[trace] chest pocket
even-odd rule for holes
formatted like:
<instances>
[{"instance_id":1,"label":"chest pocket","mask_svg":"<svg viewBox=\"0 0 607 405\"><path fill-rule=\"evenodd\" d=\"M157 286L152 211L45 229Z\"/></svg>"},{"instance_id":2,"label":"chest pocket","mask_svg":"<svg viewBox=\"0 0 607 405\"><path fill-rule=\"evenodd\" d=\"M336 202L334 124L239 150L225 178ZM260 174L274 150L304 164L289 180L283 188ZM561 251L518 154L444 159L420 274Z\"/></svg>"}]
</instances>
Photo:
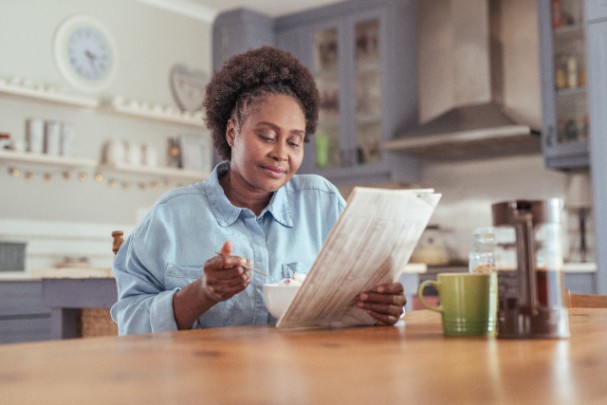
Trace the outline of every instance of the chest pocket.
<instances>
[{"instance_id":1,"label":"chest pocket","mask_svg":"<svg viewBox=\"0 0 607 405\"><path fill-rule=\"evenodd\" d=\"M182 288L202 277L202 265L187 265L168 263L164 275L165 289L170 290L177 288Z\"/></svg>"},{"instance_id":2,"label":"chest pocket","mask_svg":"<svg viewBox=\"0 0 607 405\"><path fill-rule=\"evenodd\" d=\"M313 264L313 261L302 261L300 262L295 262L283 264L281 270L283 278L292 278L294 273L299 273L307 275Z\"/></svg>"}]
</instances>

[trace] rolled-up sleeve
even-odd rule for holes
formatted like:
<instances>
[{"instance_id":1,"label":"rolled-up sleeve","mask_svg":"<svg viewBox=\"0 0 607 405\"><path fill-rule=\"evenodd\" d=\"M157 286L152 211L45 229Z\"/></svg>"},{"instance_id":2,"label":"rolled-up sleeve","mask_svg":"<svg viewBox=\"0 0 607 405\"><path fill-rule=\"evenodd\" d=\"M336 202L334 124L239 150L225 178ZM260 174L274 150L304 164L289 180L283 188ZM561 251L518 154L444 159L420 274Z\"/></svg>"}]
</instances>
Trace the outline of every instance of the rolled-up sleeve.
<instances>
[{"instance_id":1,"label":"rolled-up sleeve","mask_svg":"<svg viewBox=\"0 0 607 405\"><path fill-rule=\"evenodd\" d=\"M111 309L112 318L118 325L119 335L154 332L173 331L178 329L174 316L172 303L174 295L179 289L167 290L164 283L164 261L160 258L163 232L148 220L143 222L125 241L114 260L113 269L118 287L118 299Z\"/></svg>"}]
</instances>

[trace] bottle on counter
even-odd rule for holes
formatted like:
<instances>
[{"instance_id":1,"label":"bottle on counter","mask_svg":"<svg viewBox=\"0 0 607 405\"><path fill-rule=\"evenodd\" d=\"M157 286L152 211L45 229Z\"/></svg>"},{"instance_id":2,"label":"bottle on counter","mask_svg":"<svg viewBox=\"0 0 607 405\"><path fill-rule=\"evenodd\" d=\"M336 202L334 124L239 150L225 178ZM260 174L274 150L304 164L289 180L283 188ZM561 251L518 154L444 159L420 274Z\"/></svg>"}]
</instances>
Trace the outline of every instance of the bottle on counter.
<instances>
[{"instance_id":1,"label":"bottle on counter","mask_svg":"<svg viewBox=\"0 0 607 405\"><path fill-rule=\"evenodd\" d=\"M469 272L474 273L487 274L496 272L496 242L493 227L482 227L474 230L474 243L469 255Z\"/></svg>"}]
</instances>

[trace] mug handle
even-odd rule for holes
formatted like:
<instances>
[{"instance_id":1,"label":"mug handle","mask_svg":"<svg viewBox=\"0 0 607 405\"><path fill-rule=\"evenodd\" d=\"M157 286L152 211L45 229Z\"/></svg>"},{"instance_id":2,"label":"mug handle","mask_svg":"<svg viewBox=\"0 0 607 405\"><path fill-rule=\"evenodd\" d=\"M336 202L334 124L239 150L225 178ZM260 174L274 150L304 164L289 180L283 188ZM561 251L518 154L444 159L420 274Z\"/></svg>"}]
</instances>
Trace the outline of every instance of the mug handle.
<instances>
[{"instance_id":1,"label":"mug handle","mask_svg":"<svg viewBox=\"0 0 607 405\"><path fill-rule=\"evenodd\" d=\"M424 287L431 285L438 289L440 284L438 281L432 280L424 280L418 287L417 296L423 306L430 310L441 313L444 311L441 305L435 306L431 305L425 301L423 294Z\"/></svg>"}]
</instances>

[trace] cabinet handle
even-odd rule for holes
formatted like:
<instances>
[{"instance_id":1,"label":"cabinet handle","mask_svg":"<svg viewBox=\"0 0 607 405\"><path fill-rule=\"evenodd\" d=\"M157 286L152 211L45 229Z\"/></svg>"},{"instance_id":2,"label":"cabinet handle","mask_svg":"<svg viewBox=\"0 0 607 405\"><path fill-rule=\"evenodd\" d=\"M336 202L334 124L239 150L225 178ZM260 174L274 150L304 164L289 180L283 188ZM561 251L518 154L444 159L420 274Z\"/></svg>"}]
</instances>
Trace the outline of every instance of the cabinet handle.
<instances>
[{"instance_id":1,"label":"cabinet handle","mask_svg":"<svg viewBox=\"0 0 607 405\"><path fill-rule=\"evenodd\" d=\"M344 149L340 151L341 155L342 167L349 167L354 166L355 160L355 152L357 151L350 149Z\"/></svg>"},{"instance_id":2,"label":"cabinet handle","mask_svg":"<svg viewBox=\"0 0 607 405\"><path fill-rule=\"evenodd\" d=\"M552 147L554 142L554 135L555 137L554 131L554 127L552 126L548 126L547 134L545 138L545 146L548 148Z\"/></svg>"}]
</instances>

